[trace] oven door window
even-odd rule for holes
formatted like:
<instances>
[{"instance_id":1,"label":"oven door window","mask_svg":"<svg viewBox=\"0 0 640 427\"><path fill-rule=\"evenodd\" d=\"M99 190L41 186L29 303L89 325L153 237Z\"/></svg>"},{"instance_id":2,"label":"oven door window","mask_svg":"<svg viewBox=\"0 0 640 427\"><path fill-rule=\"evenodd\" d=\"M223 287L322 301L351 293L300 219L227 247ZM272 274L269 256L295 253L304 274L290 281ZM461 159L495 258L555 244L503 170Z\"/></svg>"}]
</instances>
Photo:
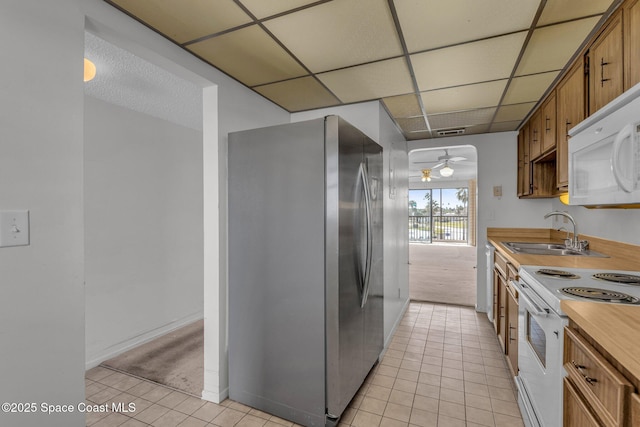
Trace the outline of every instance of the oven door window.
<instances>
[{"instance_id":1,"label":"oven door window","mask_svg":"<svg viewBox=\"0 0 640 427\"><path fill-rule=\"evenodd\" d=\"M544 368L546 366L546 335L543 329L533 316L527 311L526 334L526 338L538 359Z\"/></svg>"}]
</instances>

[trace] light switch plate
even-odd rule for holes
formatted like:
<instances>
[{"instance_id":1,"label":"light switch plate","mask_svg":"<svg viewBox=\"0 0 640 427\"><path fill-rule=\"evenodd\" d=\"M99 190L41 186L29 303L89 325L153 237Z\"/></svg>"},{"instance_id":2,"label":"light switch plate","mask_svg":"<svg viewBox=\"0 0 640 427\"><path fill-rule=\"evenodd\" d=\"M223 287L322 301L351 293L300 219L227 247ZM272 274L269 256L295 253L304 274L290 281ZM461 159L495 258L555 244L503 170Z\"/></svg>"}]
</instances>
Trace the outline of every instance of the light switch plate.
<instances>
[{"instance_id":1,"label":"light switch plate","mask_svg":"<svg viewBox=\"0 0 640 427\"><path fill-rule=\"evenodd\" d=\"M0 247L8 247L29 245L30 241L29 234L29 211L26 210L22 211L0 211Z\"/></svg>"},{"instance_id":2,"label":"light switch plate","mask_svg":"<svg viewBox=\"0 0 640 427\"><path fill-rule=\"evenodd\" d=\"M493 189L493 193L494 197L501 197L502 195L502 187L501 185L499 186L494 186Z\"/></svg>"}]
</instances>

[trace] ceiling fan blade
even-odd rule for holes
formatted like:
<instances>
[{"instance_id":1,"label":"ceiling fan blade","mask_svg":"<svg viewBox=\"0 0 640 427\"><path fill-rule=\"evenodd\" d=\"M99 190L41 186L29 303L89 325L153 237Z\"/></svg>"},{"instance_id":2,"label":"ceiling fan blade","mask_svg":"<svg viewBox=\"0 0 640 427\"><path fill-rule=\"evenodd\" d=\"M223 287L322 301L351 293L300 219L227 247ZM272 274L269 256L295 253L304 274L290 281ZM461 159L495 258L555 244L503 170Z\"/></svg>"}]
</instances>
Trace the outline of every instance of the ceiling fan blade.
<instances>
[{"instance_id":1,"label":"ceiling fan blade","mask_svg":"<svg viewBox=\"0 0 640 427\"><path fill-rule=\"evenodd\" d=\"M436 165L431 168L433 169L438 168L444 166L445 162L441 162Z\"/></svg>"},{"instance_id":2,"label":"ceiling fan blade","mask_svg":"<svg viewBox=\"0 0 640 427\"><path fill-rule=\"evenodd\" d=\"M456 162L460 161L467 160L467 158L459 156L455 156L448 159L451 162Z\"/></svg>"}]
</instances>

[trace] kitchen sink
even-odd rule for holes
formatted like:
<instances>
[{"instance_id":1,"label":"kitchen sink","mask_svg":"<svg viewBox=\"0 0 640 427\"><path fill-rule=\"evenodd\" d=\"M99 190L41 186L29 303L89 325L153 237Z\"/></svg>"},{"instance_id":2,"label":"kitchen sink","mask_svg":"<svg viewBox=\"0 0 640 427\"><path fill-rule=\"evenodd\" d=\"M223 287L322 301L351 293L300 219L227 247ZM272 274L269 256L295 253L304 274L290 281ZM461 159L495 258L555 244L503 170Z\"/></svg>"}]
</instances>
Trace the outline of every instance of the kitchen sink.
<instances>
[{"instance_id":1,"label":"kitchen sink","mask_svg":"<svg viewBox=\"0 0 640 427\"><path fill-rule=\"evenodd\" d=\"M513 253L521 254L544 255L569 256L603 257L607 258L608 256L594 251L588 250L580 251L569 248L562 244L550 242L533 243L531 242L501 242L505 247Z\"/></svg>"}]
</instances>

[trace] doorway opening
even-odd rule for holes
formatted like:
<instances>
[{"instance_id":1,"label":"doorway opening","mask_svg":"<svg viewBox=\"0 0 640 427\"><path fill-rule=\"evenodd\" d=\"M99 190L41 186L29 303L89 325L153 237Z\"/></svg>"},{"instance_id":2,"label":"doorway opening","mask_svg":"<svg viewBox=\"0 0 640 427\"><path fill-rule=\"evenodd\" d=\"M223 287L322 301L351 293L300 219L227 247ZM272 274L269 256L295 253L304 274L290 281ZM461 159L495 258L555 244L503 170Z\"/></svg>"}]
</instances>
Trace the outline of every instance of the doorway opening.
<instances>
[{"instance_id":1,"label":"doorway opening","mask_svg":"<svg viewBox=\"0 0 640 427\"><path fill-rule=\"evenodd\" d=\"M411 300L443 303L466 306L476 306L476 250L477 152L474 146L449 146L415 150L409 153L409 194L408 217L409 249L409 291Z\"/></svg>"},{"instance_id":2,"label":"doorway opening","mask_svg":"<svg viewBox=\"0 0 640 427\"><path fill-rule=\"evenodd\" d=\"M210 153L217 152L217 121L204 113L218 115L210 106L217 105L217 87L183 68L159 62L155 56L116 36L110 30L96 24L85 35L85 55L97 63L97 78L85 85L84 137L85 189L85 293L86 369L101 365L107 369L118 370L168 386L199 397L207 390L207 365L218 360L214 356L207 359L205 345L209 341L209 351L215 351L216 332L211 326L212 315L204 319L213 302L205 303L204 293L213 291L204 261L203 247L217 241L217 234L210 232L212 220L217 228L218 215L204 215L208 205L205 196L218 169L217 158L209 162Z\"/></svg>"}]
</instances>

